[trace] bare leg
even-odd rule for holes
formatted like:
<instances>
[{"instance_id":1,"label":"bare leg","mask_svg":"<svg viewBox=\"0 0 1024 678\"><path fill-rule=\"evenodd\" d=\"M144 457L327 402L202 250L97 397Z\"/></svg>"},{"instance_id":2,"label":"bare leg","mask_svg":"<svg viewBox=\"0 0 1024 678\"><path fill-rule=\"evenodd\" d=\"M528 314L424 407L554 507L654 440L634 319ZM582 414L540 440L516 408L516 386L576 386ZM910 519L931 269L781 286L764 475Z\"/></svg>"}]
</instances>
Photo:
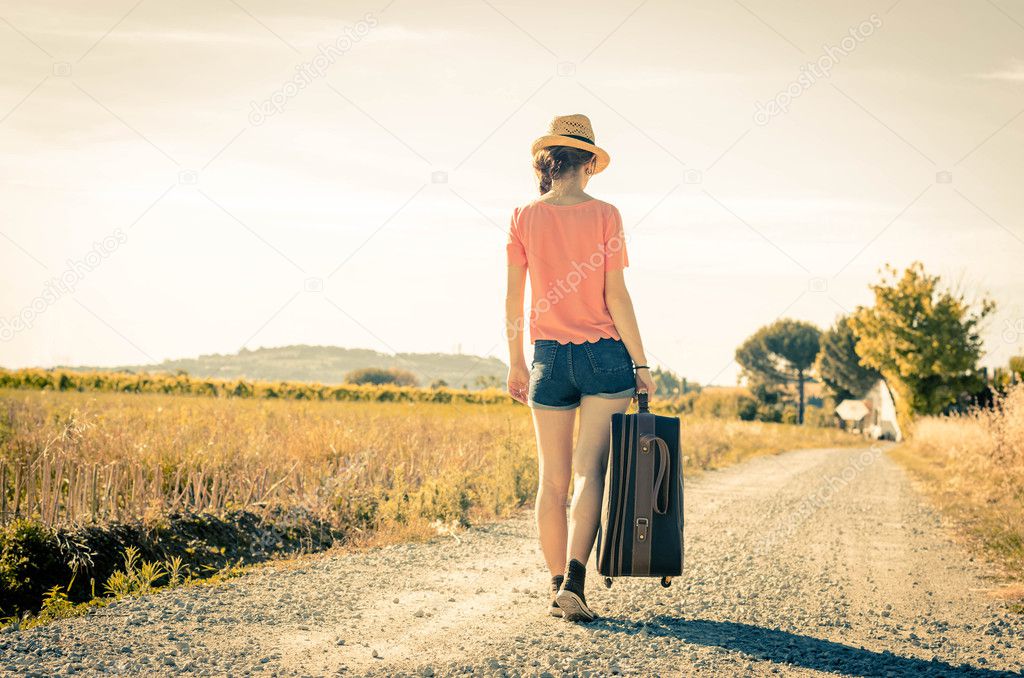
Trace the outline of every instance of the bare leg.
<instances>
[{"instance_id":1,"label":"bare leg","mask_svg":"<svg viewBox=\"0 0 1024 678\"><path fill-rule=\"evenodd\" d=\"M574 493L570 509L568 558L577 560L584 565L588 562L599 524L609 443L610 418L612 414L624 412L629 406L630 398L610 399L594 396L583 397L581 405L579 433L572 459L574 487Z\"/></svg>"},{"instance_id":2,"label":"bare leg","mask_svg":"<svg viewBox=\"0 0 1024 678\"><path fill-rule=\"evenodd\" d=\"M558 410L532 409L537 441L539 478L535 509L537 527L543 555L552 576L563 574L566 564L567 523L565 510L571 470L573 429L577 410Z\"/></svg>"}]
</instances>

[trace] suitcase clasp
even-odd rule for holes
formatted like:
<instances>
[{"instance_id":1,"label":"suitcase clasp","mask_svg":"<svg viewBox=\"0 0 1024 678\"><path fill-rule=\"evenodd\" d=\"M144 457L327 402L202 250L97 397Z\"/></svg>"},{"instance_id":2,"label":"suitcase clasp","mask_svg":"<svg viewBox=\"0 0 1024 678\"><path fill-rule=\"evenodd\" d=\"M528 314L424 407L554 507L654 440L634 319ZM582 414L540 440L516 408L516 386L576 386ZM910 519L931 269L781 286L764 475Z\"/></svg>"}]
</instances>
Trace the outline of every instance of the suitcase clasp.
<instances>
[{"instance_id":1,"label":"suitcase clasp","mask_svg":"<svg viewBox=\"0 0 1024 678\"><path fill-rule=\"evenodd\" d=\"M649 520L644 517L636 518L637 538L640 541L646 541L649 524Z\"/></svg>"}]
</instances>

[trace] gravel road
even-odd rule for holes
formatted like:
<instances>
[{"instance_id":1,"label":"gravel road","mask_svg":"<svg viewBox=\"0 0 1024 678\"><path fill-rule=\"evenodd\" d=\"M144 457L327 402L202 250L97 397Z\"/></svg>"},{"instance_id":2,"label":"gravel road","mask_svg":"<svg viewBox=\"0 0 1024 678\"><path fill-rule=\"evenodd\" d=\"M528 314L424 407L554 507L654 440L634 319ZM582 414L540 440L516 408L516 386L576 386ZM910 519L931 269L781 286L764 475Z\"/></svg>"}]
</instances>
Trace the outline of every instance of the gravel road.
<instances>
[{"instance_id":1,"label":"gravel road","mask_svg":"<svg viewBox=\"0 0 1024 678\"><path fill-rule=\"evenodd\" d=\"M328 553L261 567L221 586L184 588L112 604L92 615L28 631L0 634L0 670L11 674L220 675L542 675L823 675L1019 675L1024 666L1024 616L990 593L996 583L952 541L900 468L879 449L802 451L755 459L727 470L707 473L686 482L687 573L666 590L654 580L618 580L610 591L592 574L587 595L602 619L585 626L547 617L547 582L529 513L425 544L402 545L359 553Z\"/></svg>"}]
</instances>

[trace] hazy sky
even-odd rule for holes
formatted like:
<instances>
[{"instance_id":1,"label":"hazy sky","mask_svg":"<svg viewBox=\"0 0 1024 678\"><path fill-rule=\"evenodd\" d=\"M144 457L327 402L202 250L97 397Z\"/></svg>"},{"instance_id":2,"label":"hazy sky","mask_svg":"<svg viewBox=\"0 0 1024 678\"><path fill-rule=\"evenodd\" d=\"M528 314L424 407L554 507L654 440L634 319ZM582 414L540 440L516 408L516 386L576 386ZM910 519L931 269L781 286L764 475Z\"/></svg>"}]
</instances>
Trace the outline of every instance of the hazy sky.
<instances>
[{"instance_id":1,"label":"hazy sky","mask_svg":"<svg viewBox=\"0 0 1024 678\"><path fill-rule=\"evenodd\" d=\"M592 194L618 205L626 222L631 262L628 277L651 360L701 382L731 383L737 378L732 351L754 329L783 315L829 325L837 315L871 300L867 286L886 262L903 267L914 259L973 293L988 293L1001 305L985 335L992 365L1024 350L1024 5L1007 0L839 2L513 2L504 0L353 2L243 0L75 2L0 2L0 365L123 364L294 343L328 344L391 351L461 351L506 357L502 331L506 226L513 207L537 196L527 150L554 114L586 113L613 162L590 186Z\"/></svg>"}]
</instances>

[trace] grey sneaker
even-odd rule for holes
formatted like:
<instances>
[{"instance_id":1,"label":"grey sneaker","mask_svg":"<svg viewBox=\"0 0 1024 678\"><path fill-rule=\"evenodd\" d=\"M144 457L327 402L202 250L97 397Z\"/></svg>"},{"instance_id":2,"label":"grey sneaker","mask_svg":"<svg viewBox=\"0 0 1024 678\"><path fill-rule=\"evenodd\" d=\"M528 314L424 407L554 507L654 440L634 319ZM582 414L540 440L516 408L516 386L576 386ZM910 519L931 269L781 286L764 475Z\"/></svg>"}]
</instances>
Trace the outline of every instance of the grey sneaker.
<instances>
[{"instance_id":1,"label":"grey sneaker","mask_svg":"<svg viewBox=\"0 0 1024 678\"><path fill-rule=\"evenodd\" d=\"M562 609L557 605L556 598L564 579L564 575L556 575L551 578L551 583L552 597L549 612L550 615L556 617L562 617L563 615Z\"/></svg>"}]
</instances>

